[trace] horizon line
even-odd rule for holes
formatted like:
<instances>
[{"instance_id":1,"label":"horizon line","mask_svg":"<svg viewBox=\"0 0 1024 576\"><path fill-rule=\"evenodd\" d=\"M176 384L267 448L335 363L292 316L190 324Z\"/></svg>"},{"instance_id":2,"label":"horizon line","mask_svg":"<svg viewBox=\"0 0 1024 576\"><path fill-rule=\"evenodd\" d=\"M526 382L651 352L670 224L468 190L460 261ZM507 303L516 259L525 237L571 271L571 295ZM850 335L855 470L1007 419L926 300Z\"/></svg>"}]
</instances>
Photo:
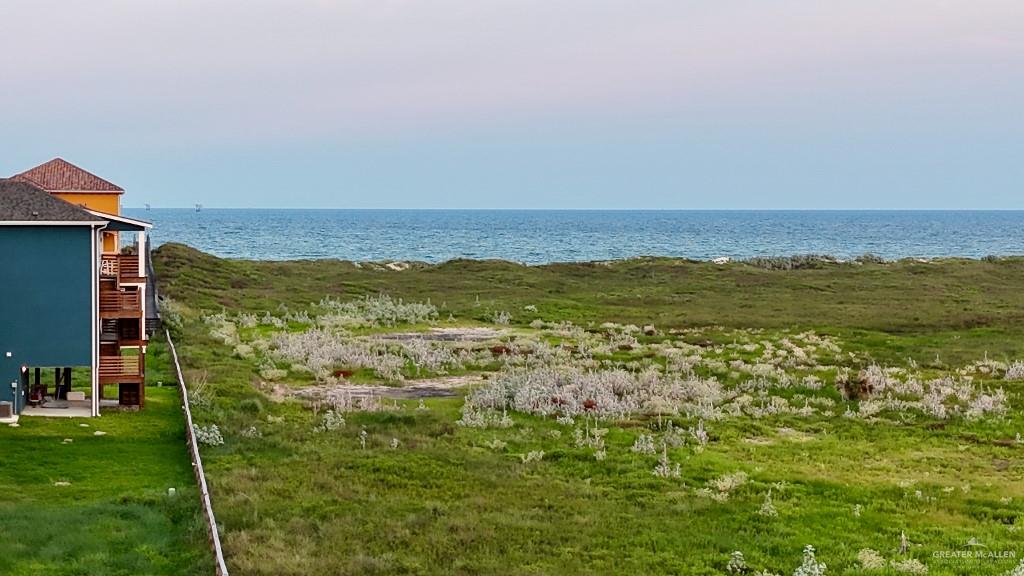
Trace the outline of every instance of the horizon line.
<instances>
[{"instance_id":1,"label":"horizon line","mask_svg":"<svg viewBox=\"0 0 1024 576\"><path fill-rule=\"evenodd\" d=\"M1024 212L1024 208L514 208L506 207L484 208L428 208L416 207L410 208L378 207L275 207L203 206L198 210L193 206L125 206L121 209L142 211L157 210L178 210L193 211L214 210L258 210L291 211L313 210L334 211L420 211L505 212Z\"/></svg>"}]
</instances>

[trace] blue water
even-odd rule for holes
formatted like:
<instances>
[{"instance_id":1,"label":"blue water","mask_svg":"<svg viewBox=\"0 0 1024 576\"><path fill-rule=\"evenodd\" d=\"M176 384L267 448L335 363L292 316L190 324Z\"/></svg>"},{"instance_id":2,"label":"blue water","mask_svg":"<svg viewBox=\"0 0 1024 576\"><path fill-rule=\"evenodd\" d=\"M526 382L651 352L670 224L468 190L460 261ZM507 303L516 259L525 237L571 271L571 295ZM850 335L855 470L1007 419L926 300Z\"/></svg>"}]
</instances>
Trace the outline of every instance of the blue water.
<instances>
[{"instance_id":1,"label":"blue water","mask_svg":"<svg viewBox=\"0 0 1024 576\"><path fill-rule=\"evenodd\" d=\"M736 258L766 255L827 254L845 258L871 253L888 258L916 257L1008 255L1024 254L1024 211L487 211L465 210L331 210L185 209L128 209L126 214L156 223L152 235L154 245L166 242L181 242L222 257L277 260L282 259L336 258L350 260L416 260L436 262L457 258L498 258L530 263L616 259L644 255L657 255L707 259L726 256Z\"/></svg>"}]
</instances>

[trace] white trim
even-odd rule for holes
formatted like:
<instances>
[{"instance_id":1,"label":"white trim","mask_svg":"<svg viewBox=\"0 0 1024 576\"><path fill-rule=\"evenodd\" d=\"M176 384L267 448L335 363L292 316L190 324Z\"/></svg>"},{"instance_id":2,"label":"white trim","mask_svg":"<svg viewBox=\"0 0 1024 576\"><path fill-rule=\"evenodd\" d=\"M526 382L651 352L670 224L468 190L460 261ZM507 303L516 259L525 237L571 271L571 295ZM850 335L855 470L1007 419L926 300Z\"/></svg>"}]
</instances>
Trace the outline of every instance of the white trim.
<instances>
[{"instance_id":1,"label":"white trim","mask_svg":"<svg viewBox=\"0 0 1024 576\"><path fill-rule=\"evenodd\" d=\"M86 211L95 216L109 220L125 223L142 227L148 229L153 227L152 223L147 222L118 215L111 214L95 210L86 209Z\"/></svg>"},{"instance_id":2,"label":"white trim","mask_svg":"<svg viewBox=\"0 0 1024 576\"><path fill-rule=\"evenodd\" d=\"M137 244L139 276L145 278L147 275L146 259L145 257L147 249L147 240L145 231L139 231L137 234Z\"/></svg>"},{"instance_id":3,"label":"white trim","mask_svg":"<svg viewBox=\"0 0 1024 576\"><path fill-rule=\"evenodd\" d=\"M91 241L91 271L90 275L91 283L91 368L90 373L92 395L91 410L92 416L99 416L99 407L100 403L99 392L99 325L98 321L99 309L99 262L101 245L97 245L97 240L101 239L102 231L106 224L92 228Z\"/></svg>"},{"instance_id":4,"label":"white trim","mask_svg":"<svg viewBox=\"0 0 1024 576\"><path fill-rule=\"evenodd\" d=\"M106 221L41 221L0 221L0 226L87 226L97 226L101 225L105 227L107 223Z\"/></svg>"}]
</instances>

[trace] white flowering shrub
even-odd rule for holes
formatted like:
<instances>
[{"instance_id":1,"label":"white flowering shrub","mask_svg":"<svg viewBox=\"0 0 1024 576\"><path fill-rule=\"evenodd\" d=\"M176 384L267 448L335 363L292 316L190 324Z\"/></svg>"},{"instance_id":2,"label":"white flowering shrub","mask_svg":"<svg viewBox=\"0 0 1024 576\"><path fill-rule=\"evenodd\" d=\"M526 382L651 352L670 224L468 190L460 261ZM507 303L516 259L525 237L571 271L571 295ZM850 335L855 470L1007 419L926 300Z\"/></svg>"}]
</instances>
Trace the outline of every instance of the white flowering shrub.
<instances>
[{"instance_id":1,"label":"white flowering shrub","mask_svg":"<svg viewBox=\"0 0 1024 576\"><path fill-rule=\"evenodd\" d=\"M657 464L652 472L653 475L662 478L679 478L681 475L681 465L678 463L673 464L670 460L667 452L667 448L663 447L662 453Z\"/></svg>"},{"instance_id":2,"label":"white flowering shrub","mask_svg":"<svg viewBox=\"0 0 1024 576\"><path fill-rule=\"evenodd\" d=\"M689 434L695 443L694 448L695 452L699 453L702 452L709 442L709 437L704 427L704 421L700 420L696 428L689 428Z\"/></svg>"},{"instance_id":3,"label":"white flowering shrub","mask_svg":"<svg viewBox=\"0 0 1024 576\"><path fill-rule=\"evenodd\" d=\"M813 545L807 545L804 549L802 562L793 573L793 576L825 576L827 567L826 564L817 561Z\"/></svg>"},{"instance_id":4,"label":"white flowering shrub","mask_svg":"<svg viewBox=\"0 0 1024 576\"><path fill-rule=\"evenodd\" d=\"M287 323L282 319L272 315L270 312L265 312L264 315L259 318L258 324L262 326L268 326L280 329L287 327Z\"/></svg>"},{"instance_id":5,"label":"white flowering shrub","mask_svg":"<svg viewBox=\"0 0 1024 576\"><path fill-rule=\"evenodd\" d=\"M242 328L253 328L257 326L259 322L258 317L254 314L242 312L235 317L235 323Z\"/></svg>"},{"instance_id":6,"label":"white flowering shrub","mask_svg":"<svg viewBox=\"0 0 1024 576\"><path fill-rule=\"evenodd\" d=\"M261 368L259 372L261 378L270 381L278 381L284 379L288 374L287 370L280 369L272 367Z\"/></svg>"},{"instance_id":7,"label":"white flowering shrub","mask_svg":"<svg viewBox=\"0 0 1024 576\"><path fill-rule=\"evenodd\" d=\"M1024 380L1024 362L1020 361L1016 361L1009 365L1004 374L1004 379L1006 380L1017 381Z\"/></svg>"},{"instance_id":8,"label":"white flowering shrub","mask_svg":"<svg viewBox=\"0 0 1024 576\"><path fill-rule=\"evenodd\" d=\"M504 450L507 446L506 442L496 438L489 441L483 443L484 446L492 450L496 451L500 451Z\"/></svg>"},{"instance_id":9,"label":"white flowering shrub","mask_svg":"<svg viewBox=\"0 0 1024 576\"><path fill-rule=\"evenodd\" d=\"M858 552L857 557L858 562L864 571L871 571L884 570L887 565L885 558L877 551L870 549L863 549Z\"/></svg>"},{"instance_id":10,"label":"white flowering shrub","mask_svg":"<svg viewBox=\"0 0 1024 576\"><path fill-rule=\"evenodd\" d=\"M761 506L758 511L759 515L767 517L777 517L778 513L773 503L771 489L766 494Z\"/></svg>"},{"instance_id":11,"label":"white flowering shrub","mask_svg":"<svg viewBox=\"0 0 1024 576\"><path fill-rule=\"evenodd\" d=\"M512 316L508 312L502 311L496 311L491 316L491 321L495 324L502 325L506 325L510 324L512 320Z\"/></svg>"},{"instance_id":12,"label":"white flowering shrub","mask_svg":"<svg viewBox=\"0 0 1024 576\"><path fill-rule=\"evenodd\" d=\"M332 409L330 409L325 412L320 421L314 428L314 432L320 433L336 431L342 428L346 425L346 420L341 413Z\"/></svg>"},{"instance_id":13,"label":"white flowering shrub","mask_svg":"<svg viewBox=\"0 0 1024 576\"><path fill-rule=\"evenodd\" d=\"M728 572L732 574L741 574L747 571L748 567L741 551L735 551L730 554L730 558L726 567Z\"/></svg>"},{"instance_id":14,"label":"white flowering shrub","mask_svg":"<svg viewBox=\"0 0 1024 576\"><path fill-rule=\"evenodd\" d=\"M546 453L542 450L537 451L531 451L526 454L520 455L521 462L525 464L540 462L543 458Z\"/></svg>"},{"instance_id":15,"label":"white flowering shrub","mask_svg":"<svg viewBox=\"0 0 1024 576\"><path fill-rule=\"evenodd\" d=\"M181 304L167 297L161 296L157 302L160 318L163 324L170 328L171 330L176 332L180 330L182 326L185 307Z\"/></svg>"},{"instance_id":16,"label":"white flowering shrub","mask_svg":"<svg viewBox=\"0 0 1024 576\"><path fill-rule=\"evenodd\" d=\"M746 483L747 479L746 473L740 471L731 474L727 474L709 481L706 487L697 490L697 496L706 497L719 502L724 502L728 500L732 491Z\"/></svg>"},{"instance_id":17,"label":"white flowering shrub","mask_svg":"<svg viewBox=\"0 0 1024 576\"><path fill-rule=\"evenodd\" d=\"M429 302L423 303L407 303L400 299L392 299L389 295L383 294L378 296L342 302L328 297L320 301L320 307L327 312L319 320L337 326L393 326L401 324L421 324L436 321L438 314L437 308Z\"/></svg>"},{"instance_id":18,"label":"white flowering shrub","mask_svg":"<svg viewBox=\"0 0 1024 576\"><path fill-rule=\"evenodd\" d=\"M413 338L400 343L401 354L410 360L418 374L422 370L441 374L445 373L450 369L458 369L463 367L462 359L454 348L432 341L421 338Z\"/></svg>"},{"instance_id":19,"label":"white flowering shrub","mask_svg":"<svg viewBox=\"0 0 1024 576\"><path fill-rule=\"evenodd\" d=\"M479 407L468 400L463 405L461 418L455 422L457 425L469 428L487 429L488 428L508 428L512 427L514 423L508 415L507 410L498 411Z\"/></svg>"},{"instance_id":20,"label":"white flowering shrub","mask_svg":"<svg viewBox=\"0 0 1024 576\"><path fill-rule=\"evenodd\" d=\"M632 447L631 446L631 451L635 453L647 455L652 455L656 453L655 443L652 435L642 434L641 434L636 438Z\"/></svg>"},{"instance_id":21,"label":"white flowering shrub","mask_svg":"<svg viewBox=\"0 0 1024 576\"><path fill-rule=\"evenodd\" d=\"M220 446L224 444L224 439L221 432L216 424L207 426L195 425L192 431L197 442L204 445L211 446Z\"/></svg>"},{"instance_id":22,"label":"white flowering shrub","mask_svg":"<svg viewBox=\"0 0 1024 576\"><path fill-rule=\"evenodd\" d=\"M372 369L381 379L399 381L405 379L401 371L405 367L406 357L388 351L386 343L353 339L344 334L315 328L303 332L295 333L288 332L275 334L271 340L273 356L278 360L302 366L322 381L332 378L331 369L336 366Z\"/></svg>"},{"instance_id":23,"label":"white flowering shrub","mask_svg":"<svg viewBox=\"0 0 1024 576\"><path fill-rule=\"evenodd\" d=\"M209 332L210 336L228 346L233 347L241 343L236 324L228 319L224 312L221 313L203 316L202 320L209 328Z\"/></svg>"}]
</instances>

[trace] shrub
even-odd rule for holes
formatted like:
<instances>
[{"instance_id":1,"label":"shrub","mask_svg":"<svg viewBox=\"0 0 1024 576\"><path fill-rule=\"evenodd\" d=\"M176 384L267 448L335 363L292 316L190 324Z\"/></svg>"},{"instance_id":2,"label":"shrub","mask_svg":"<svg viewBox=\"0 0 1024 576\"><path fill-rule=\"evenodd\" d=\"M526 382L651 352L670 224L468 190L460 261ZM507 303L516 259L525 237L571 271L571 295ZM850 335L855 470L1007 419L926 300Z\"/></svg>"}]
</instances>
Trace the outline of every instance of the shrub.
<instances>
[{"instance_id":1,"label":"shrub","mask_svg":"<svg viewBox=\"0 0 1024 576\"><path fill-rule=\"evenodd\" d=\"M219 446L224 444L224 439L216 423L209 426L202 426L198 425L194 426L193 431L196 441L203 445L214 446Z\"/></svg>"},{"instance_id":2,"label":"shrub","mask_svg":"<svg viewBox=\"0 0 1024 576\"><path fill-rule=\"evenodd\" d=\"M839 263L838 259L829 255L798 255L783 257L755 257L742 261L748 265L767 270L785 270L814 269L821 268L827 264L834 264Z\"/></svg>"},{"instance_id":3,"label":"shrub","mask_svg":"<svg viewBox=\"0 0 1024 576\"><path fill-rule=\"evenodd\" d=\"M167 297L161 296L157 303L160 316L162 323L168 327L172 332L179 332L182 326L185 307L177 302Z\"/></svg>"},{"instance_id":4,"label":"shrub","mask_svg":"<svg viewBox=\"0 0 1024 576\"><path fill-rule=\"evenodd\" d=\"M862 549L857 553L857 558L863 570L868 571L885 569L887 565L885 558L877 551L870 549Z\"/></svg>"},{"instance_id":5,"label":"shrub","mask_svg":"<svg viewBox=\"0 0 1024 576\"><path fill-rule=\"evenodd\" d=\"M239 402L238 406L240 410L251 413L258 414L262 413L265 410L262 402L259 398L253 397L243 399Z\"/></svg>"},{"instance_id":6,"label":"shrub","mask_svg":"<svg viewBox=\"0 0 1024 576\"><path fill-rule=\"evenodd\" d=\"M656 453L655 443L652 435L641 434L636 439L631 449L632 452L647 455L652 455Z\"/></svg>"},{"instance_id":7,"label":"shrub","mask_svg":"<svg viewBox=\"0 0 1024 576\"><path fill-rule=\"evenodd\" d=\"M281 380L287 376L287 371L282 369L274 368L262 368L259 373L262 378L266 380L273 381Z\"/></svg>"},{"instance_id":8,"label":"shrub","mask_svg":"<svg viewBox=\"0 0 1024 576\"><path fill-rule=\"evenodd\" d=\"M886 263L886 260L880 256L870 253L866 253L862 255L855 258L855 261L862 264L882 264Z\"/></svg>"},{"instance_id":9,"label":"shrub","mask_svg":"<svg viewBox=\"0 0 1024 576\"><path fill-rule=\"evenodd\" d=\"M1016 361L1008 367L1004 375L1004 380L1014 380L1012 381L1024 380L1024 362L1020 361Z\"/></svg>"},{"instance_id":10,"label":"shrub","mask_svg":"<svg viewBox=\"0 0 1024 576\"><path fill-rule=\"evenodd\" d=\"M319 424L314 428L314 432L329 432L338 430L346 425L346 421L342 414L333 410L328 410L323 416Z\"/></svg>"},{"instance_id":11,"label":"shrub","mask_svg":"<svg viewBox=\"0 0 1024 576\"><path fill-rule=\"evenodd\" d=\"M521 462L525 464L539 462L544 458L545 452L542 450L538 451L531 451L524 455L520 455Z\"/></svg>"},{"instance_id":12,"label":"shrub","mask_svg":"<svg viewBox=\"0 0 1024 576\"><path fill-rule=\"evenodd\" d=\"M681 475L681 467L679 463L672 464L667 453L667 448L663 447L663 451L656 466L652 472L653 475L662 478L679 478Z\"/></svg>"},{"instance_id":13,"label":"shrub","mask_svg":"<svg viewBox=\"0 0 1024 576\"><path fill-rule=\"evenodd\" d=\"M760 516L771 517L777 517L778 513L773 503L771 495L772 493L770 489L766 495L764 500L758 512Z\"/></svg>"},{"instance_id":14,"label":"shrub","mask_svg":"<svg viewBox=\"0 0 1024 576\"><path fill-rule=\"evenodd\" d=\"M436 307L429 302L423 303L406 303L400 299L396 300L385 294L379 296L344 302L327 298L321 300L320 306L329 311L330 320L337 325L370 326L394 326L398 324L414 324L431 322L437 319L438 312Z\"/></svg>"},{"instance_id":15,"label":"shrub","mask_svg":"<svg viewBox=\"0 0 1024 576\"><path fill-rule=\"evenodd\" d=\"M808 545L804 548L803 555L803 559L801 565L794 571L793 576L824 576L826 572L827 567L825 563L821 563L816 560L815 551L813 545Z\"/></svg>"},{"instance_id":16,"label":"shrub","mask_svg":"<svg viewBox=\"0 0 1024 576\"><path fill-rule=\"evenodd\" d=\"M730 554L730 558L727 567L727 572L734 574L741 574L747 571L748 568L743 555L741 551L735 551Z\"/></svg>"}]
</instances>

